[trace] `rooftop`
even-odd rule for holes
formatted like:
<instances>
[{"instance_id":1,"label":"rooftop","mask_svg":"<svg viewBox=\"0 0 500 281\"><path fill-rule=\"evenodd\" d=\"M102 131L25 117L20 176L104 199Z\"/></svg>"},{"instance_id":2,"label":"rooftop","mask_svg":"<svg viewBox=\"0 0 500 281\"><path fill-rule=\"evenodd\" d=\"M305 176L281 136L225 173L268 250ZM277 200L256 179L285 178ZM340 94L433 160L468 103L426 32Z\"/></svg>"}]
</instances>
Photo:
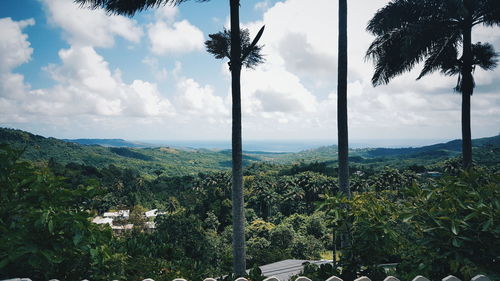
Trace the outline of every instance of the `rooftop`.
<instances>
[{"instance_id":1,"label":"rooftop","mask_svg":"<svg viewBox=\"0 0 500 281\"><path fill-rule=\"evenodd\" d=\"M308 262L312 264L316 264L318 265L322 264L331 263L331 260L320 260L316 261L308 260L302 260L289 259L265 265L259 267L262 271L262 276L273 276L281 280L289 280L291 276L297 275L301 273L303 269L303 263Z\"/></svg>"}]
</instances>

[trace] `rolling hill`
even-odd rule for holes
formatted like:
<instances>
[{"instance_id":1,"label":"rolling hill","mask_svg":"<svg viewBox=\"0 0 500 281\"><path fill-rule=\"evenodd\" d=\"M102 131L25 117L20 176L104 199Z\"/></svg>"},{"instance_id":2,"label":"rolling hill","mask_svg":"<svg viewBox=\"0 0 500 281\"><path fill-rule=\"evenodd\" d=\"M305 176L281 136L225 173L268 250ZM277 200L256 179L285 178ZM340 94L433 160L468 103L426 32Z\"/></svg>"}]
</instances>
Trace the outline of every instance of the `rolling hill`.
<instances>
[{"instance_id":1,"label":"rolling hill","mask_svg":"<svg viewBox=\"0 0 500 281\"><path fill-rule=\"evenodd\" d=\"M6 143L18 149L24 149L23 159L38 162L47 162L51 159L63 164L75 163L99 167L113 165L124 168L133 168L138 170L142 173L152 175L160 171L165 174L178 175L193 174L204 172L229 169L231 165L231 150L187 149L182 149L170 147L153 147L146 144L132 142L121 139L92 139L62 140L35 135L24 131L4 128L0 128L0 143ZM352 164L367 165L374 167L389 166L404 168L413 165L430 165L460 155L461 147L461 140L454 140L449 142L420 147L396 148L378 148L354 149L350 151L350 160ZM333 166L337 158L337 146L326 146L294 153L244 152L244 165L260 162L287 164L302 162L306 163L317 162L328 162ZM473 140L475 161L481 164L498 165L500 157L500 135L492 137Z\"/></svg>"}]
</instances>

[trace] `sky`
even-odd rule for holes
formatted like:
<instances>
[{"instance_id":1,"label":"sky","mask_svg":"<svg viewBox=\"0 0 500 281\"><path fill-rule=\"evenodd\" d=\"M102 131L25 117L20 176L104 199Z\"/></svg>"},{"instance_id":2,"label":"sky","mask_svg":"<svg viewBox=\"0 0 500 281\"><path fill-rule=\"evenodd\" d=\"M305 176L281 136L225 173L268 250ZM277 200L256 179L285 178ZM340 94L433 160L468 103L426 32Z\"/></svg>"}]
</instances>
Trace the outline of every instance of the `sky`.
<instances>
[{"instance_id":1,"label":"sky","mask_svg":"<svg viewBox=\"0 0 500 281\"><path fill-rule=\"evenodd\" d=\"M102 11L81 8L70 0L2 0L0 4L0 127L22 129L39 135L61 138L122 138L132 140L229 140L231 136L230 74L226 60L217 60L205 51L204 42L210 34L220 31L230 23L228 1L187 2L177 7L167 6L139 13L131 18L107 15ZM268 0L241 0L241 24L254 36L262 25L266 26L261 42L266 62L254 69L245 69L242 73L242 100L243 138L247 140L331 140L334 144L337 138L336 105L338 2L328 0ZM366 24L376 11L389 2L385 0L350 0L348 17L349 59L348 92L349 134L350 140L371 139L455 139L461 136L460 122L461 96L453 92L457 78L434 74L416 81L421 66L383 86L372 87L373 62L365 60L365 53L373 38L366 30ZM500 66L493 71L475 70L476 89L472 99L472 134L474 138L498 135L500 131ZM489 42L500 52L500 28L477 27L473 31L473 41Z\"/></svg>"}]
</instances>

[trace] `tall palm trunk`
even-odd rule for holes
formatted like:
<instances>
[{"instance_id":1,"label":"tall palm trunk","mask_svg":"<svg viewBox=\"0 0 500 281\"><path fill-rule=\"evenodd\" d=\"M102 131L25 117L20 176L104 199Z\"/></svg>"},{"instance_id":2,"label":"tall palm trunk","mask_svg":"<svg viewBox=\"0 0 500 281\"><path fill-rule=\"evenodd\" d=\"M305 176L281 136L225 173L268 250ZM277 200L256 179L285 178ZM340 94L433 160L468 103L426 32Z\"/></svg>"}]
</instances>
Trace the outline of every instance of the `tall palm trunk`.
<instances>
[{"instance_id":1,"label":"tall palm trunk","mask_svg":"<svg viewBox=\"0 0 500 281\"><path fill-rule=\"evenodd\" d=\"M339 0L339 27L338 50L338 77L337 94L338 98L337 103L337 116L338 138L338 161L339 169L338 173L339 179L339 186L341 193L349 199L351 196L349 185L348 149L348 140L347 95L347 74L348 70L347 45L347 0ZM350 255L350 235L349 231L351 222L347 221L346 227L341 234L341 249L345 250L346 255ZM355 274L348 268L344 273L344 278L351 279ZM334 248L334 258L336 258L336 252ZM351 256L346 259L351 260ZM343 206L343 208L347 208L347 206Z\"/></svg>"},{"instance_id":2,"label":"tall palm trunk","mask_svg":"<svg viewBox=\"0 0 500 281\"><path fill-rule=\"evenodd\" d=\"M473 92L474 85L472 73L472 51L471 47L472 45L471 41L472 19L469 12L468 20L466 20L465 27L463 31L463 46L461 78L462 80L461 88L462 100L462 115L461 113L462 121L462 144L463 166L466 169L472 166L472 151L471 128L471 118L470 109L471 105L470 103Z\"/></svg>"},{"instance_id":3,"label":"tall palm trunk","mask_svg":"<svg viewBox=\"0 0 500 281\"><path fill-rule=\"evenodd\" d=\"M337 93L338 97L337 106L338 144L339 179L339 183L340 191L350 199L348 160L348 129L347 106L347 24L347 0L339 0L339 32L338 69L338 82Z\"/></svg>"},{"instance_id":4,"label":"tall palm trunk","mask_svg":"<svg viewBox=\"0 0 500 281\"><path fill-rule=\"evenodd\" d=\"M242 158L242 136L241 113L241 90L240 86L241 68L241 51L239 19L239 0L230 0L230 14L231 36L231 62L232 92L232 203L233 237L233 270L236 275L241 276L245 274L246 266L245 255L244 212L243 189Z\"/></svg>"}]
</instances>

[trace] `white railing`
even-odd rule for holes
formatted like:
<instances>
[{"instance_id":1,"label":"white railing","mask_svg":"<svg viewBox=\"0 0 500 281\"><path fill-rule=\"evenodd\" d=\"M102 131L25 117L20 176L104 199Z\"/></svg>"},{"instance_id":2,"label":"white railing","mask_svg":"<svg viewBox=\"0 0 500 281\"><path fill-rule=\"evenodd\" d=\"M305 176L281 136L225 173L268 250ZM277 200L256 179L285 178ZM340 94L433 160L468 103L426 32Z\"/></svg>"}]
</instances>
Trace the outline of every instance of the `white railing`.
<instances>
[{"instance_id":1,"label":"white railing","mask_svg":"<svg viewBox=\"0 0 500 281\"><path fill-rule=\"evenodd\" d=\"M483 275L477 275L469 281L493 281L487 277ZM442 281L464 281L452 275L450 275L442 279ZM28 278L15 278L11 279L0 280L1 281L33 281ZM411 281L431 281L427 278L419 275L412 279ZM332 276L324 281L344 281L344 280L336 276ZM388 276L382 281L400 281L399 279L393 276ZM287 281L285 280L280 280L276 277L272 276L265 279L262 281ZM295 281L313 281L308 278L303 276L299 276ZM356 279L353 281L371 281L371 279L367 277L363 276ZM240 277L234 281L249 281L248 279ZM207 278L202 281L217 281L216 279L212 278ZM188 281L185 279L177 278L172 281ZM155 281L149 278L141 281ZM60 281L55 279L51 279L48 281ZM84 281L90 281L85 279ZM112 281L117 281L116 279Z\"/></svg>"}]
</instances>

